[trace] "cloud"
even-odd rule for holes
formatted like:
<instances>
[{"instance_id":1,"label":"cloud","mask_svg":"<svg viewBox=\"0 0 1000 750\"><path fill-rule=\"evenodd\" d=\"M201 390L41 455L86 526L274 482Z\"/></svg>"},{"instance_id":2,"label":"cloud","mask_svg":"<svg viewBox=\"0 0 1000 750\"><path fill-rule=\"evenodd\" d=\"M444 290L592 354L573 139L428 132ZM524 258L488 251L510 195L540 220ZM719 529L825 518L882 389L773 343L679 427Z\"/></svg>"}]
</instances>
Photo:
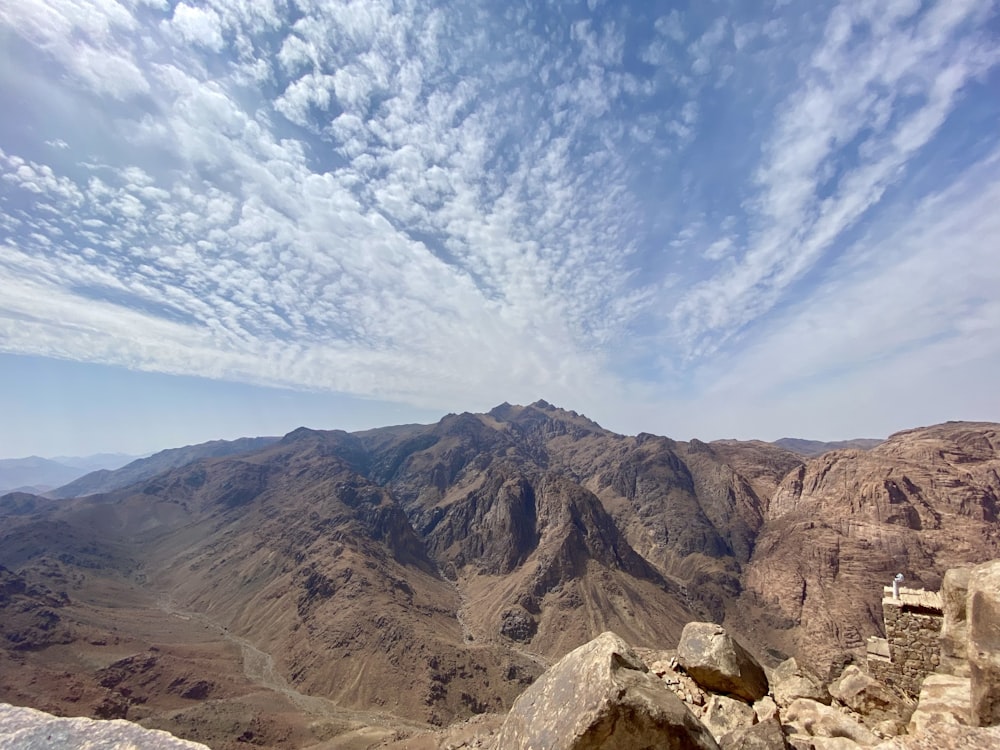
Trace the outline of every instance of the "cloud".
<instances>
[{"instance_id":1,"label":"cloud","mask_svg":"<svg viewBox=\"0 0 1000 750\"><path fill-rule=\"evenodd\" d=\"M674 321L691 351L703 355L773 306L785 291L819 262L835 240L881 200L888 188L903 177L907 164L936 133L958 101L964 86L995 65L999 59L986 38L962 33L984 9L983 3L940 3L915 20L913 3L890 4L889 8L849 4L838 6L827 21L824 39L800 77L799 88L785 100L758 171L756 195L748 203L752 228L736 264L692 289L673 312ZM905 83L906 96L899 95Z\"/></svg>"},{"instance_id":2,"label":"cloud","mask_svg":"<svg viewBox=\"0 0 1000 750\"><path fill-rule=\"evenodd\" d=\"M989 3L840 3L833 8L755 17L695 11L642 19L615 4L502 12L459 4L400 4L382 0L304 4L295 14L268 0L144 5L92 1L14 4L0 10L0 23L27 51L19 66L40 70L65 101L33 100L34 135L4 135L1 154L0 350L287 387L339 391L442 408L539 397L628 413L632 399L655 410L683 393L738 393L730 373L754 372L762 384L800 384L834 369L836 357L864 370L890 349L923 351L944 335L910 309L893 330L914 322L912 340L883 330L892 316L862 299L873 292L851 276L856 262L890 286L895 268L924 283L943 271L917 233L944 238L946 210L986 237L997 228L962 211L948 185L995 185L994 171L961 172L975 157L971 144L930 161L973 86L995 70L997 54L982 30ZM992 323L988 292L968 277L947 293L973 339ZM751 346L773 358L790 339L822 328L827 345L780 367L754 358ZM870 338L871 356L858 357L816 305L856 318L857 336ZM920 206L928 225L894 235L879 224L905 200ZM869 258L877 224L891 245L913 249L878 266ZM988 261L967 246L969 268Z\"/></svg>"}]
</instances>

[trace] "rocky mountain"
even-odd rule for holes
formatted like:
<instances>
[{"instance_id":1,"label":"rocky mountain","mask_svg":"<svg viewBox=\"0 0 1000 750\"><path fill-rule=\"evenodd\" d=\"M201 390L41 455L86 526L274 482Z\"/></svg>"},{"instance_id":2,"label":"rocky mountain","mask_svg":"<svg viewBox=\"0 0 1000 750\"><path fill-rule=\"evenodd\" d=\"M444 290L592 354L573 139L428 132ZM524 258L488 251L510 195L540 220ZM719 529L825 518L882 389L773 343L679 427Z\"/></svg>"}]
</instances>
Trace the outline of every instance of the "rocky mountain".
<instances>
[{"instance_id":1,"label":"rocky mountain","mask_svg":"<svg viewBox=\"0 0 1000 750\"><path fill-rule=\"evenodd\" d=\"M244 733L273 746L301 747L337 735L387 739L399 728L505 709L545 667L607 629L640 648L670 648L692 619L725 623L765 665L795 654L821 673L860 653L864 637L880 632L880 588L899 570L917 584L935 586L946 567L997 557L998 425L962 423L900 433L870 451L834 451L812 459L761 441L681 442L653 435L622 436L580 415L540 401L527 406L500 405L486 414L452 414L433 425L407 425L352 433L299 429L285 436L163 452L87 484L114 488L60 502L23 494L0 497L0 558L19 593L0 603L3 612L24 611L0 657L32 680L0 681L0 700L86 715L125 716L216 747L235 746ZM51 630L38 627L43 610L55 614ZM78 687L66 692L66 673Z\"/></svg>"},{"instance_id":2,"label":"rocky mountain","mask_svg":"<svg viewBox=\"0 0 1000 750\"><path fill-rule=\"evenodd\" d=\"M12 459L0 459L0 493L18 491L42 493L70 482L91 471L103 469L116 469L131 461L134 457L121 454L96 454L91 456L43 458L36 456Z\"/></svg>"},{"instance_id":3,"label":"rocky mountain","mask_svg":"<svg viewBox=\"0 0 1000 750\"><path fill-rule=\"evenodd\" d=\"M98 469L82 475L78 470L72 480L63 480L57 488L48 493L51 497L64 498L80 497L120 489L149 478L167 470L183 466L201 459L233 456L261 449L277 441L277 437L254 437L229 441L217 440L195 445L161 451L150 456L132 461L120 467Z\"/></svg>"},{"instance_id":4,"label":"rocky mountain","mask_svg":"<svg viewBox=\"0 0 1000 750\"><path fill-rule=\"evenodd\" d=\"M1000 428L997 424L956 422L897 433L870 451L849 450L829 452L788 473L764 508L764 522L752 560L744 572L745 601L761 603L770 618L783 617L790 626L780 640L784 649L794 653L808 643L817 660L827 665L860 647L865 637L877 630L881 617L881 587L901 572L909 584L936 590L946 568L996 557L1000 549L1000 527L997 522L1000 493Z\"/></svg>"}]
</instances>

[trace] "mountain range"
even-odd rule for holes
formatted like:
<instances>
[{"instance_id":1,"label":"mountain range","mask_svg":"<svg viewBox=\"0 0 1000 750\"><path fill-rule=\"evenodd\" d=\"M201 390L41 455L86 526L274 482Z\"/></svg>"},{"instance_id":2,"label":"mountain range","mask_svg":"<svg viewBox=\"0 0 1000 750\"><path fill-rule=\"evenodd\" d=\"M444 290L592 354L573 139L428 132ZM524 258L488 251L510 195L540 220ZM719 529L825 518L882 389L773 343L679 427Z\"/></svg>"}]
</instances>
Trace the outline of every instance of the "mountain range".
<instances>
[{"instance_id":1,"label":"mountain range","mask_svg":"<svg viewBox=\"0 0 1000 750\"><path fill-rule=\"evenodd\" d=\"M97 470L112 470L117 469L133 461L137 457L124 454L109 454L105 453L82 457L61 456L52 458L45 458L37 456L9 459L0 459L0 492L21 491L43 493L72 481L84 475Z\"/></svg>"},{"instance_id":2,"label":"mountain range","mask_svg":"<svg viewBox=\"0 0 1000 750\"><path fill-rule=\"evenodd\" d=\"M218 747L240 747L249 738L275 747L360 747L410 726L447 723L472 714L503 710L547 665L606 629L641 647L671 648L689 620L715 620L735 632L767 664L794 654L827 674L863 654L864 637L880 632L882 586L901 571L910 585L936 588L947 567L999 557L1000 424L952 423L898 433L872 447L833 450L813 458L761 441L682 442L650 434L619 436L581 415L539 401L526 407L502 404L485 414L452 414L431 425L406 425L351 433L300 428L282 437L211 444L82 479L51 499L17 492L0 498L0 610L0 700L66 713L124 716Z\"/></svg>"}]
</instances>

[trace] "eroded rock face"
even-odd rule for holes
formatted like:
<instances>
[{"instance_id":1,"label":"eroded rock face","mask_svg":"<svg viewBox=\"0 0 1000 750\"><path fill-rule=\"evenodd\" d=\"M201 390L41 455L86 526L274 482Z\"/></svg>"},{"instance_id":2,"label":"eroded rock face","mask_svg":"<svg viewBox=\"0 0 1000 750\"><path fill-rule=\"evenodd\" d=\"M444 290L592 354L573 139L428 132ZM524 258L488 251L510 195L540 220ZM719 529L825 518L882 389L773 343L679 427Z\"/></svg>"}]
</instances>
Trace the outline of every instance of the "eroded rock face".
<instances>
[{"instance_id":1,"label":"eroded rock face","mask_svg":"<svg viewBox=\"0 0 1000 750\"><path fill-rule=\"evenodd\" d=\"M973 568L969 578L967 606L968 610L968 653L971 676L971 695L970 716L972 725L982 727L1000 724L1000 559Z\"/></svg>"},{"instance_id":2,"label":"eroded rock face","mask_svg":"<svg viewBox=\"0 0 1000 750\"><path fill-rule=\"evenodd\" d=\"M105 721L83 718L60 718L34 709L0 704L0 747L24 750L49 750L53 748L141 747L145 750L210 750L206 745L179 739L164 731L148 729L124 720Z\"/></svg>"},{"instance_id":3,"label":"eroded rock face","mask_svg":"<svg viewBox=\"0 0 1000 750\"><path fill-rule=\"evenodd\" d=\"M971 568L954 568L947 570L942 580L941 592L943 611L943 621L940 637L940 646L941 670L957 676L969 677L967 645L968 634L967 619L967 606L968 586Z\"/></svg>"},{"instance_id":4,"label":"eroded rock face","mask_svg":"<svg viewBox=\"0 0 1000 750\"><path fill-rule=\"evenodd\" d=\"M685 626L678 647L678 661L687 673L701 686L711 691L733 695L752 702L768 693L768 680L761 665L718 624L692 621Z\"/></svg>"},{"instance_id":5,"label":"eroded rock face","mask_svg":"<svg viewBox=\"0 0 1000 750\"><path fill-rule=\"evenodd\" d=\"M613 633L606 632L567 655L547 671L517 699L497 735L493 750L611 750L618 747L639 750L647 748L717 750L718 746L709 732L656 676L650 673L640 659L622 639Z\"/></svg>"}]
</instances>

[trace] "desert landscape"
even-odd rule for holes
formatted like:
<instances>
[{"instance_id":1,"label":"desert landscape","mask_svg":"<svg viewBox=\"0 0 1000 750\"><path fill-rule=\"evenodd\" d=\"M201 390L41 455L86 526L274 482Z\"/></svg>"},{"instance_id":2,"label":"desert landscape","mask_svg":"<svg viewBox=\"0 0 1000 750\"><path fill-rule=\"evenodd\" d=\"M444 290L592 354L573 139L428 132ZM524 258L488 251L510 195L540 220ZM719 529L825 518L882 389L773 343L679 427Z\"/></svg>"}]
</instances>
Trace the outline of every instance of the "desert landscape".
<instances>
[{"instance_id":1,"label":"desert landscape","mask_svg":"<svg viewBox=\"0 0 1000 750\"><path fill-rule=\"evenodd\" d=\"M74 498L62 489L47 497L15 492L2 497L0 701L63 715L129 720L222 750L253 745L286 748L365 748L504 713L549 666L606 630L638 649L673 650L688 622L721 623L769 670L792 656L820 680L831 681L849 664L864 664L866 638L883 634L882 587L903 572L907 586L937 590L947 569L1000 557L1000 425L985 423L951 423L901 432L875 445L834 449L812 457L760 441L681 442L645 433L632 437L611 433L582 415L541 401L527 406L500 405L486 414L450 414L436 424L389 427L353 433L297 429L281 438L246 441L229 453L216 444L185 449L185 462L144 474L134 465L75 482L95 492Z\"/></svg>"}]
</instances>

